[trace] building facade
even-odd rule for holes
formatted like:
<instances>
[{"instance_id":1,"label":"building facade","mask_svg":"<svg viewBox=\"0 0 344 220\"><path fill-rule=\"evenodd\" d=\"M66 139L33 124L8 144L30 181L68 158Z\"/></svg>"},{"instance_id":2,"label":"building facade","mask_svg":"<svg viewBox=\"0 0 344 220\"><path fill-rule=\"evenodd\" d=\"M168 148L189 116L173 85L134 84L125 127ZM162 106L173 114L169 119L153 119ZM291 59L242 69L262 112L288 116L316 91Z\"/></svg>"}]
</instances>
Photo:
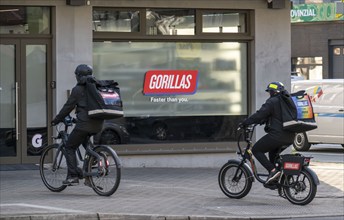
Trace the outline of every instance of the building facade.
<instances>
[{"instance_id":1,"label":"building facade","mask_svg":"<svg viewBox=\"0 0 344 220\"><path fill-rule=\"evenodd\" d=\"M266 85L272 81L280 81L290 88L290 59L291 55L290 16L291 1L287 0L274 0L271 4L264 0L216 0L212 1L194 0L187 1L171 0L139 0L135 1L117 0L1 0L0 7L1 73L0 78L1 128L0 157L2 164L13 164L36 163L43 147L53 142L50 137L56 132L50 126L51 120L65 102L71 89L75 84L74 68L81 63L93 65L95 77L102 79L113 79L120 85L125 117L121 119L107 122L103 138L114 139L121 144L112 146L119 152L125 166L211 166L219 162L219 158L224 158L230 147L235 145L237 124L262 105L268 96L265 92ZM166 71L184 71L197 72L196 90L189 94L143 94L143 87L148 71L159 71L166 76ZM130 137L126 139L119 130L126 130ZM265 133L259 128L256 133L257 137Z\"/></svg>"},{"instance_id":2,"label":"building facade","mask_svg":"<svg viewBox=\"0 0 344 220\"><path fill-rule=\"evenodd\" d=\"M292 23L291 27L292 57L292 70L301 76L306 79L321 79L344 78L344 1L332 0L294 0L291 12L291 19Z\"/></svg>"}]
</instances>

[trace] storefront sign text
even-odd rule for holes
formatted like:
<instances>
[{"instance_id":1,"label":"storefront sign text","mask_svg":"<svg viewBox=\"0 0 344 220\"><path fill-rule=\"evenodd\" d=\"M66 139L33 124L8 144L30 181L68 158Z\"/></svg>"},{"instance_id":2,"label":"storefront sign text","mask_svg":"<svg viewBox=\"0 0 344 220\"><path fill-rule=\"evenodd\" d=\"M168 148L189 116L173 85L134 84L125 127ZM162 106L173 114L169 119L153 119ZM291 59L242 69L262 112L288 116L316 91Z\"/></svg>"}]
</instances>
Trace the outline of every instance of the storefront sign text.
<instances>
[{"instance_id":1,"label":"storefront sign text","mask_svg":"<svg viewBox=\"0 0 344 220\"><path fill-rule=\"evenodd\" d=\"M143 91L144 95L168 95L189 94L194 94L197 88L198 70L152 70L145 73L144 86Z\"/></svg>"},{"instance_id":2,"label":"storefront sign text","mask_svg":"<svg viewBox=\"0 0 344 220\"><path fill-rule=\"evenodd\" d=\"M299 22L308 22L327 21L344 20L343 12L344 2L338 2L340 1L333 3L311 4L300 4L294 5L291 11L290 10L291 21L292 23Z\"/></svg>"}]
</instances>

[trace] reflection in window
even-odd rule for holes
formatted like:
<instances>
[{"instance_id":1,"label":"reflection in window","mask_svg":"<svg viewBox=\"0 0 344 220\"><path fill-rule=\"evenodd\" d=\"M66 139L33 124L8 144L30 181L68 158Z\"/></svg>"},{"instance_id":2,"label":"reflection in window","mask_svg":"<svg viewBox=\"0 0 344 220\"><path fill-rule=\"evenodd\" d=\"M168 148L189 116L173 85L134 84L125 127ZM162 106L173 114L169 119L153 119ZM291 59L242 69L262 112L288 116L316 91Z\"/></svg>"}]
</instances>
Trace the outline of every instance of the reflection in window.
<instances>
[{"instance_id":1,"label":"reflection in window","mask_svg":"<svg viewBox=\"0 0 344 220\"><path fill-rule=\"evenodd\" d=\"M51 34L50 27L50 7L35 7L13 6L0 6L0 33L3 34Z\"/></svg>"},{"instance_id":2,"label":"reflection in window","mask_svg":"<svg viewBox=\"0 0 344 220\"><path fill-rule=\"evenodd\" d=\"M246 22L246 18L245 14L241 13L224 13L210 12L202 14L203 24L202 32L205 33L242 33L246 32L246 28L245 24Z\"/></svg>"},{"instance_id":3,"label":"reflection in window","mask_svg":"<svg viewBox=\"0 0 344 220\"><path fill-rule=\"evenodd\" d=\"M293 70L295 72L300 76L301 76L305 79L322 79L323 77L322 57L294 57L296 58L292 58Z\"/></svg>"},{"instance_id":4,"label":"reflection in window","mask_svg":"<svg viewBox=\"0 0 344 220\"><path fill-rule=\"evenodd\" d=\"M247 115L247 47L246 43L227 42L217 43L185 42L114 42L110 43L100 42L93 42L93 62L96 77L102 79L114 79L119 83L122 92L125 116L179 116L234 115ZM187 98L186 102L180 103L172 101L160 102L152 102L151 96L144 96L142 92L145 73L149 70L160 70L158 69L181 70L198 70L199 74L197 91L194 95L175 96L167 96L174 98Z\"/></svg>"},{"instance_id":5,"label":"reflection in window","mask_svg":"<svg viewBox=\"0 0 344 220\"><path fill-rule=\"evenodd\" d=\"M106 9L97 9L93 10L93 31L102 32L139 32L140 30L139 15L139 11L127 11L115 9L108 8Z\"/></svg>"},{"instance_id":6,"label":"reflection in window","mask_svg":"<svg viewBox=\"0 0 344 220\"><path fill-rule=\"evenodd\" d=\"M195 14L194 10L188 9L147 9L146 14L146 34L149 35L195 35Z\"/></svg>"}]
</instances>

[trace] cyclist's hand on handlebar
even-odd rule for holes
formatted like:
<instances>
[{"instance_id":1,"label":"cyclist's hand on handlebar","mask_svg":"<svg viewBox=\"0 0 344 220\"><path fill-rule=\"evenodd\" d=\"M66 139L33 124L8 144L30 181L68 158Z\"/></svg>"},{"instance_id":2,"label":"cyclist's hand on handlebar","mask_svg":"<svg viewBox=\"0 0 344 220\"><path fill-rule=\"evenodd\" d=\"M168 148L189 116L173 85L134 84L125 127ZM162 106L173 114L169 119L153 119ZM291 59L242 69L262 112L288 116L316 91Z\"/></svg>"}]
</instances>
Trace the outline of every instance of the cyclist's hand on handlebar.
<instances>
[{"instance_id":1,"label":"cyclist's hand on handlebar","mask_svg":"<svg viewBox=\"0 0 344 220\"><path fill-rule=\"evenodd\" d=\"M240 130L246 127L248 125L245 125L242 121L240 124L239 122L238 129L239 130Z\"/></svg>"},{"instance_id":2,"label":"cyclist's hand on handlebar","mask_svg":"<svg viewBox=\"0 0 344 220\"><path fill-rule=\"evenodd\" d=\"M57 126L55 125L59 124L60 121L55 118L51 121L51 126Z\"/></svg>"}]
</instances>

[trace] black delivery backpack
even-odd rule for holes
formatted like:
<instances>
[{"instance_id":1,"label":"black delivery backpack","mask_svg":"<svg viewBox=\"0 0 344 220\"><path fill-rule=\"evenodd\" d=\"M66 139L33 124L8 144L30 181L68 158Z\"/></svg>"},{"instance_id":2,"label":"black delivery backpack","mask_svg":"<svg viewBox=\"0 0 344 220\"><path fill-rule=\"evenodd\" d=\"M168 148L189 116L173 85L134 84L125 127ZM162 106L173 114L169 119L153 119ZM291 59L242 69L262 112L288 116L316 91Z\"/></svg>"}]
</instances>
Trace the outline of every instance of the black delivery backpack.
<instances>
[{"instance_id":1,"label":"black delivery backpack","mask_svg":"<svg viewBox=\"0 0 344 220\"><path fill-rule=\"evenodd\" d=\"M120 90L118 86L118 83L112 80L98 80L94 78L88 78L86 85L86 91L88 107L88 116L93 119L113 119L123 117L123 107L121 98L120 94Z\"/></svg>"},{"instance_id":2,"label":"black delivery backpack","mask_svg":"<svg viewBox=\"0 0 344 220\"><path fill-rule=\"evenodd\" d=\"M318 128L314 116L313 107L309 95L303 90L290 94L281 94L280 97L281 110L282 114L283 125L283 129L289 131L293 132L298 133L309 131Z\"/></svg>"}]
</instances>

